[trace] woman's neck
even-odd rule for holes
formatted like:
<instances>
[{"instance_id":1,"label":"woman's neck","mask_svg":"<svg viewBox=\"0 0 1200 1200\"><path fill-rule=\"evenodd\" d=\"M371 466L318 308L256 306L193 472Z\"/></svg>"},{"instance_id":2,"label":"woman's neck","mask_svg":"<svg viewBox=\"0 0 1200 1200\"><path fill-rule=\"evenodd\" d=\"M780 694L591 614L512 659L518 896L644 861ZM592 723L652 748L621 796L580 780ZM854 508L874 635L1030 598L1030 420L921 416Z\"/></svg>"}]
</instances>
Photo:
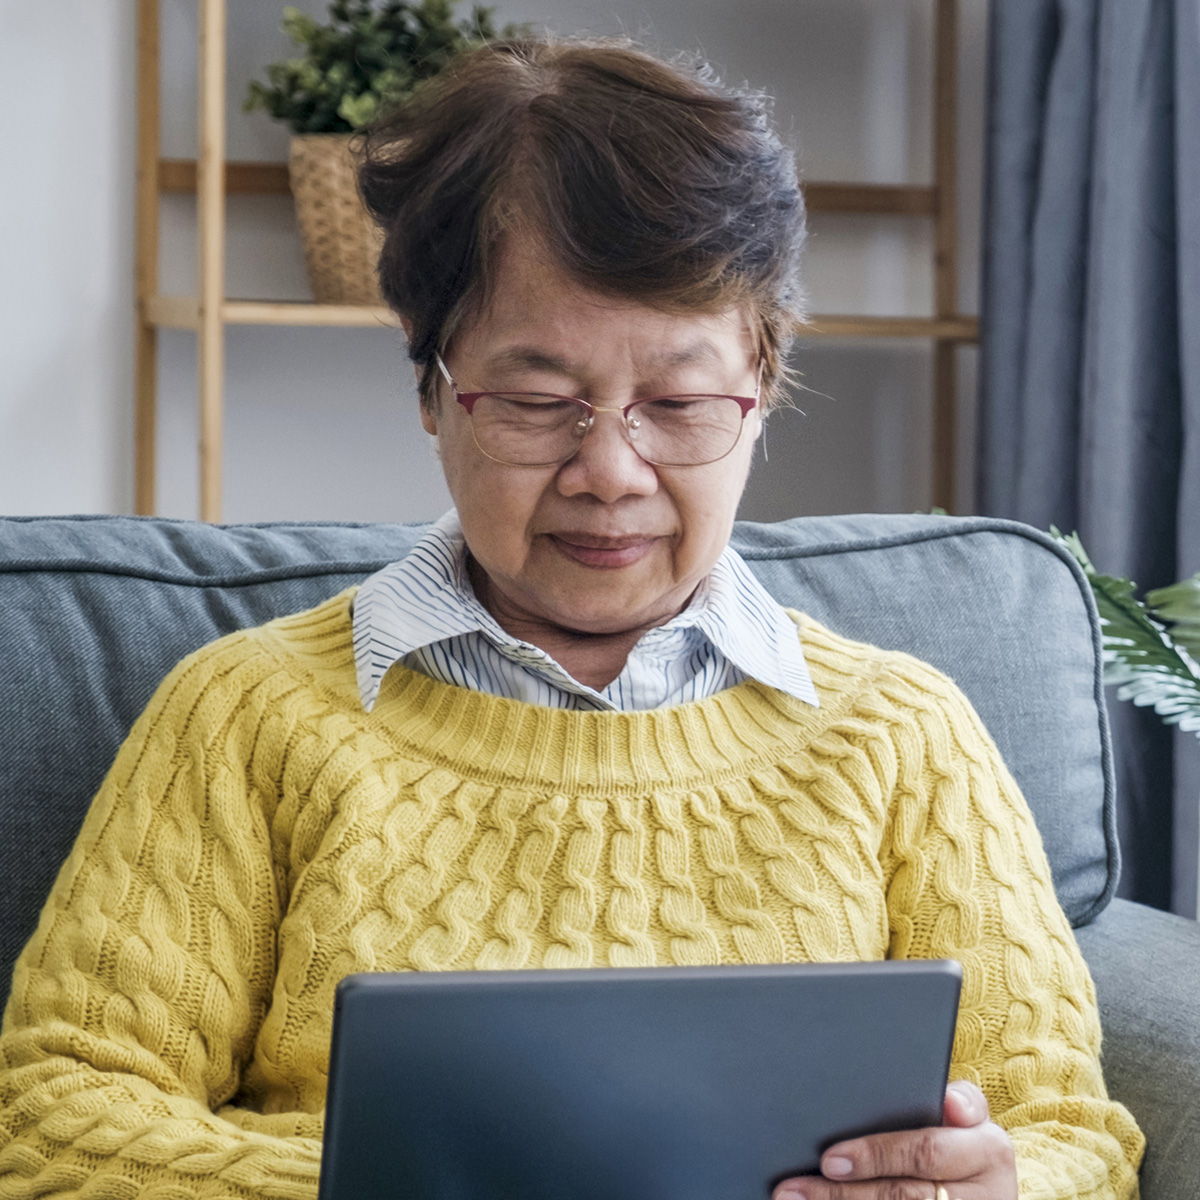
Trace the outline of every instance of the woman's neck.
<instances>
[{"instance_id":1,"label":"woman's neck","mask_svg":"<svg viewBox=\"0 0 1200 1200\"><path fill-rule=\"evenodd\" d=\"M500 590L491 585L490 579L474 559L468 556L467 571L476 596L504 631L513 637L535 646L549 654L572 678L596 691L601 691L615 680L625 666L630 652L645 633L671 617L626 630L608 633L590 633L566 628L537 618L508 603Z\"/></svg>"}]
</instances>

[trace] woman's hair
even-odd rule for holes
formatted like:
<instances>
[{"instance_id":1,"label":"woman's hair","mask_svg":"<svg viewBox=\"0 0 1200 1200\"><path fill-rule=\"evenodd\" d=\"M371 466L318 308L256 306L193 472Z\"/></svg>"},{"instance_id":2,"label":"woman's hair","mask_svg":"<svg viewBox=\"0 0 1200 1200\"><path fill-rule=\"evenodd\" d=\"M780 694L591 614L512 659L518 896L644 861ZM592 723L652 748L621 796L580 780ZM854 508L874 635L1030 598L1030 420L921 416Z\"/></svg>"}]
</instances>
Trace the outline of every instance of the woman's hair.
<instances>
[{"instance_id":1,"label":"woman's hair","mask_svg":"<svg viewBox=\"0 0 1200 1200\"><path fill-rule=\"evenodd\" d=\"M459 323L487 305L506 234L529 236L566 274L590 289L674 312L714 313L741 307L747 312L764 363L763 396L776 401L793 329L804 313L799 268L806 221L793 158L771 126L769 100L762 93L723 87L704 63L668 64L628 42L544 39L497 42L461 56L402 105L367 127L359 142L359 183L365 203L385 234L378 270L383 297L411 326L409 356L423 369L422 397L431 397L434 351L445 347Z\"/></svg>"}]
</instances>

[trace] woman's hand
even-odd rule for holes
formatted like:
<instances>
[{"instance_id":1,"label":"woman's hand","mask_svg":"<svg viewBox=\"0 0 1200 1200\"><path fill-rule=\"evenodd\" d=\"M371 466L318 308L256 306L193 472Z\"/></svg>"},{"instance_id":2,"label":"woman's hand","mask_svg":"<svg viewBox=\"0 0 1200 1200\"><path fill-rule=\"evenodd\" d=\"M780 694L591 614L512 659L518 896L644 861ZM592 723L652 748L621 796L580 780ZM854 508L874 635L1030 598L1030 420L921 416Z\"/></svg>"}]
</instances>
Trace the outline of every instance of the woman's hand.
<instances>
[{"instance_id":1,"label":"woman's hand","mask_svg":"<svg viewBox=\"0 0 1200 1200\"><path fill-rule=\"evenodd\" d=\"M830 1146L821 1159L822 1175L788 1178L776 1187L772 1200L910 1200L934 1200L941 1186L949 1200L1017 1200L1018 1188L1014 1153L1008 1134L989 1119L987 1099L977 1086L958 1081L947 1086L943 1127L873 1135Z\"/></svg>"}]
</instances>

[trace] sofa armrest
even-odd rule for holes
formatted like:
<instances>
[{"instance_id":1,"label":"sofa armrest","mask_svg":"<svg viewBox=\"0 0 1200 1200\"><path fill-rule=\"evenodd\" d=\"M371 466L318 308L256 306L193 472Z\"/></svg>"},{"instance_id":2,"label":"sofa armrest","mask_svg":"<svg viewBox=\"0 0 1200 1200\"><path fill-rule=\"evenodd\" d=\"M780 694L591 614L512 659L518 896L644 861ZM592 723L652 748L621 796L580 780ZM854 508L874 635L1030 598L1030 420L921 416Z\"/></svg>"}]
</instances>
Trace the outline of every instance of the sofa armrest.
<instances>
[{"instance_id":1,"label":"sofa armrest","mask_svg":"<svg viewBox=\"0 0 1200 1200\"><path fill-rule=\"evenodd\" d=\"M1103 1028L1103 1064L1110 1095L1127 1106L1147 1137L1147 1150L1141 1173L1142 1200L1195 1200L1200 1182L1200 923L1117 898L1092 923L1075 931L1096 985Z\"/></svg>"}]
</instances>

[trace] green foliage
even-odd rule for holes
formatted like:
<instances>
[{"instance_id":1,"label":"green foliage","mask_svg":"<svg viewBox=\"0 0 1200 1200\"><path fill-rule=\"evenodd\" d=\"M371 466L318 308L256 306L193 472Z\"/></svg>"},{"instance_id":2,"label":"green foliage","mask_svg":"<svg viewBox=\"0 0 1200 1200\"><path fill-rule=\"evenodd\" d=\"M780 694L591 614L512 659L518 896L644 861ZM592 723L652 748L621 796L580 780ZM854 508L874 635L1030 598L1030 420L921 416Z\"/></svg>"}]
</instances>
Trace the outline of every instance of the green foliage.
<instances>
[{"instance_id":1,"label":"green foliage","mask_svg":"<svg viewBox=\"0 0 1200 1200\"><path fill-rule=\"evenodd\" d=\"M425 80L437 74L453 56L492 39L520 35L525 27L508 25L497 34L492 9L475 5L470 17L456 22L453 11L459 0L387 0L377 7L374 0L334 0L326 25L292 7L285 8L281 28L303 55L276 62L266 67L267 83L251 81L243 110L265 109L273 118L286 122L297 133L349 133L372 119L381 107L405 99Z\"/></svg>"},{"instance_id":2,"label":"green foliage","mask_svg":"<svg viewBox=\"0 0 1200 1200\"><path fill-rule=\"evenodd\" d=\"M1159 619L1169 623L1171 637L1191 658L1194 663L1200 663L1200 572L1190 578L1169 586L1148 592L1146 596L1146 603Z\"/></svg>"},{"instance_id":3,"label":"green foliage","mask_svg":"<svg viewBox=\"0 0 1200 1200\"><path fill-rule=\"evenodd\" d=\"M1148 593L1144 602L1137 598L1135 585L1129 580L1101 574L1095 569L1076 534L1065 536L1052 526L1051 535L1073 555L1087 575L1096 599L1103 630L1103 645L1106 683L1118 685L1118 698L1154 708L1166 723L1200 734L1200 574L1176 584Z\"/></svg>"}]
</instances>

